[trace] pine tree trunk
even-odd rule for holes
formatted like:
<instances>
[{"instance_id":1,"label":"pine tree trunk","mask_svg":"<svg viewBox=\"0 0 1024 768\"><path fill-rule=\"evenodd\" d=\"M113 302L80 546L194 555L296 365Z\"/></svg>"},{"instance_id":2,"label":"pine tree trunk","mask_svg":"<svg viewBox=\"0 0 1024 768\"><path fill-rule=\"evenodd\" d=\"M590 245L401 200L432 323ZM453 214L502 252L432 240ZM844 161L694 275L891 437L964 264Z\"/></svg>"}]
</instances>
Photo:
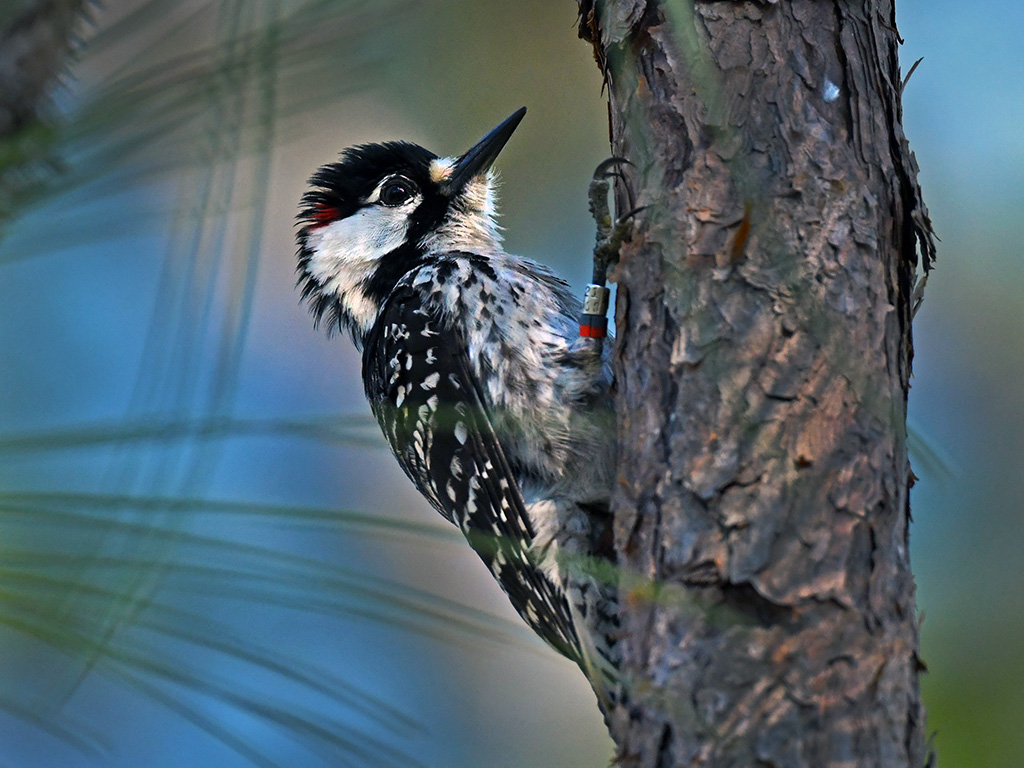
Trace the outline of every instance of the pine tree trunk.
<instances>
[{"instance_id":1,"label":"pine tree trunk","mask_svg":"<svg viewBox=\"0 0 1024 768\"><path fill-rule=\"evenodd\" d=\"M616 365L621 475L614 504L616 544L622 575L624 665L629 701L611 712L611 729L625 767L922 767L929 761L918 683L918 623L908 552L910 470L905 425L912 352L911 321L916 266L929 267L935 249L901 122L901 90L893 0L698 2L691 0L580 0L580 34L591 43L606 78L613 154L633 162L617 192L623 205L643 206L618 266Z\"/></svg>"}]
</instances>

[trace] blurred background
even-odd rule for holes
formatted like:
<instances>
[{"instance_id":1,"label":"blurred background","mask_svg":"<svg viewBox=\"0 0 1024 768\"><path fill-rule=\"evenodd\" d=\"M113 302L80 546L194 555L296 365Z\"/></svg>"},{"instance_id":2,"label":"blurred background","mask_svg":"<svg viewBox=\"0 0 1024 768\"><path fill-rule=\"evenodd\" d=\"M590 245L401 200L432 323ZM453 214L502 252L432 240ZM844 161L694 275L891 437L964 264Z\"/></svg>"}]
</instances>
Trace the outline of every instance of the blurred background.
<instances>
[{"instance_id":1,"label":"blurred background","mask_svg":"<svg viewBox=\"0 0 1024 768\"><path fill-rule=\"evenodd\" d=\"M349 144L407 138L442 154L458 154L521 104L530 112L499 160L507 248L550 264L577 287L586 283L592 230L584 195L590 172L607 154L605 107L589 47L575 38L575 3L381 0L106 0L83 25L49 121L0 150L0 167L10 185L0 201L0 766L273 766L588 767L605 765L613 753L592 694L577 671L522 628L482 565L415 493L387 451L363 400L357 354L347 339L315 332L294 288L294 213L309 174ZM939 260L915 326L915 376L911 399L914 469L912 553L919 591L929 724L943 766L1008 766L1024 755L1024 662L1019 651L1024 625L1024 397L1024 283L1019 210L1024 202L1024 61L1018 40L1024 8L1007 0L976 7L945 0L899 0L902 69L925 57L904 92L905 123L940 243ZM0 16L6 24L28 1L7 0Z\"/></svg>"}]
</instances>

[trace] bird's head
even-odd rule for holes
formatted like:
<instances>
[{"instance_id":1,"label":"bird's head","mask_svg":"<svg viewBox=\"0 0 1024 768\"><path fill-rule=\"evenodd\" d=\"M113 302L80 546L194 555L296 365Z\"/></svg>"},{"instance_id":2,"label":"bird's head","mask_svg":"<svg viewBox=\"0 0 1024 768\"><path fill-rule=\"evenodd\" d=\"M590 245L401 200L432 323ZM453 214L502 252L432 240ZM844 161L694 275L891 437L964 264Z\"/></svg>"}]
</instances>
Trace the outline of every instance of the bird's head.
<instances>
[{"instance_id":1,"label":"bird's head","mask_svg":"<svg viewBox=\"0 0 1024 768\"><path fill-rule=\"evenodd\" d=\"M361 145L344 151L339 162L321 167L310 181L313 188L303 196L298 237L299 282L317 323L326 317L329 330L340 327L349 329L358 344L371 327L383 303L401 277L437 253L456 250L484 253L500 248L500 237L495 220L492 164L526 113L522 107L461 156L444 159L417 145L401 142Z\"/></svg>"}]
</instances>

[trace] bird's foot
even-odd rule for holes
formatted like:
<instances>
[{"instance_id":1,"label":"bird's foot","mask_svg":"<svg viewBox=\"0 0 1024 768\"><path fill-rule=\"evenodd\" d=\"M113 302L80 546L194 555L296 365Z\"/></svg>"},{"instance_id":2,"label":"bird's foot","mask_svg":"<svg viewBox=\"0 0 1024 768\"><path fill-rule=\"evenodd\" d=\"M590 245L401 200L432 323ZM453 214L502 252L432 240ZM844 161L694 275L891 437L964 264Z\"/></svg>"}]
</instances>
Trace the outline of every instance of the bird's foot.
<instances>
[{"instance_id":1,"label":"bird's foot","mask_svg":"<svg viewBox=\"0 0 1024 768\"><path fill-rule=\"evenodd\" d=\"M612 178L623 178L620 167L632 164L624 158L612 157L599 164L595 171L588 190L589 208L596 224L596 241L593 253L593 278L585 293L583 313L581 320L580 335L585 337L604 338L607 332L607 313L610 291L606 286L608 270L618 262L620 247L632 226L631 218L641 211L642 207L628 211L613 222L609 197Z\"/></svg>"}]
</instances>

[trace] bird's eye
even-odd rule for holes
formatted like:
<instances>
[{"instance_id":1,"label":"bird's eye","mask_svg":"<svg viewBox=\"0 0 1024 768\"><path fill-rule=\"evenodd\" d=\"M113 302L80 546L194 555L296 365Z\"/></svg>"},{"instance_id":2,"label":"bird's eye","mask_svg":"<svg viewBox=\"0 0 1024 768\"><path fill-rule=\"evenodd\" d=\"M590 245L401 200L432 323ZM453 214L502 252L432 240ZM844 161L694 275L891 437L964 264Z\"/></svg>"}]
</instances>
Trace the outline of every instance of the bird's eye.
<instances>
[{"instance_id":1,"label":"bird's eye","mask_svg":"<svg viewBox=\"0 0 1024 768\"><path fill-rule=\"evenodd\" d=\"M379 199L382 204L389 207L396 207L402 205L412 198L415 193L416 189L415 185L410 180L403 178L393 178L385 182L380 191Z\"/></svg>"}]
</instances>

